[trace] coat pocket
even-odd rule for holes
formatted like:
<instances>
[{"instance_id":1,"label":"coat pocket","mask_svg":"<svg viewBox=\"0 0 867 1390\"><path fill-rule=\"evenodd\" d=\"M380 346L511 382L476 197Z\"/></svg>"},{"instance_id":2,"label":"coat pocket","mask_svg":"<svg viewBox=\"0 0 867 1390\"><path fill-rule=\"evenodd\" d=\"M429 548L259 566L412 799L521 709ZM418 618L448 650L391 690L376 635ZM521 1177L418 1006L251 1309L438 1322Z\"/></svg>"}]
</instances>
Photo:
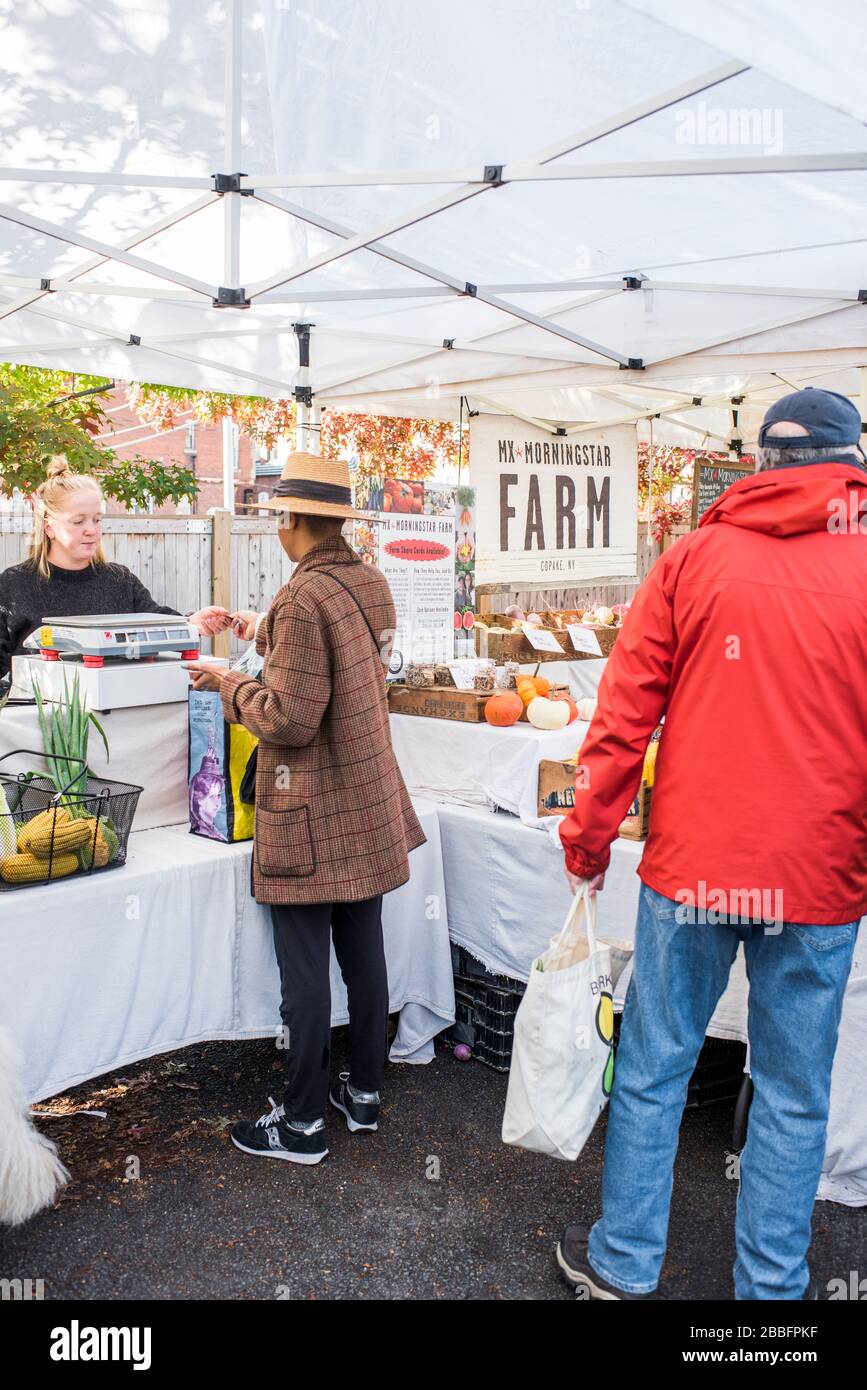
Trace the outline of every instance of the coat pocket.
<instances>
[{"instance_id":1,"label":"coat pocket","mask_svg":"<svg viewBox=\"0 0 867 1390\"><path fill-rule=\"evenodd\" d=\"M257 864L264 877L298 877L311 876L315 871L315 860L310 826L309 807L305 806L281 810L256 807L254 838Z\"/></svg>"}]
</instances>

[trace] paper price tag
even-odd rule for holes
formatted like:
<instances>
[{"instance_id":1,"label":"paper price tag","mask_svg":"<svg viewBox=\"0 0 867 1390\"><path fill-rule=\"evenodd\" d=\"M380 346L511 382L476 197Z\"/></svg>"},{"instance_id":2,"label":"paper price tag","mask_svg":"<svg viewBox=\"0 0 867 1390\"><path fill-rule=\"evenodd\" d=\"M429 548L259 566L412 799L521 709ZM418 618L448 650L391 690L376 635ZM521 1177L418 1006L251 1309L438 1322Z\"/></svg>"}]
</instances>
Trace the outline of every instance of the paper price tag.
<instances>
[{"instance_id":1,"label":"paper price tag","mask_svg":"<svg viewBox=\"0 0 867 1390\"><path fill-rule=\"evenodd\" d=\"M598 639L593 629L577 624L569 624L568 630L574 650L601 657L602 653Z\"/></svg>"},{"instance_id":2,"label":"paper price tag","mask_svg":"<svg viewBox=\"0 0 867 1390\"><path fill-rule=\"evenodd\" d=\"M532 624L522 623L522 630L526 639L535 650L555 652L562 654L563 650L554 633L548 629L540 628Z\"/></svg>"}]
</instances>

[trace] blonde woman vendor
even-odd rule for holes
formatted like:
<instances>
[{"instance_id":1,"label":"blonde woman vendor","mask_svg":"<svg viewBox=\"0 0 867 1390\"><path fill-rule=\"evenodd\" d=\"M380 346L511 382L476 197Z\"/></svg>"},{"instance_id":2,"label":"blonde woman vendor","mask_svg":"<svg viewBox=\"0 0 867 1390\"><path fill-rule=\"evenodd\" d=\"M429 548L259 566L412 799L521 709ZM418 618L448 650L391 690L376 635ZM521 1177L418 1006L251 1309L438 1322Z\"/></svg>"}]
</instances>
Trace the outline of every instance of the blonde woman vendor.
<instances>
[{"instance_id":1,"label":"blonde woman vendor","mask_svg":"<svg viewBox=\"0 0 867 1390\"><path fill-rule=\"evenodd\" d=\"M28 559L0 573L0 680L9 672L13 655L21 651L24 639L48 617L90 614L146 612L173 614L175 609L157 604L145 586L127 567L106 560L101 544L102 492L92 476L71 471L64 456L52 458L46 479L35 491L33 544ZM208 606L189 616L189 621L205 636L228 627L232 619L226 609Z\"/></svg>"}]
</instances>

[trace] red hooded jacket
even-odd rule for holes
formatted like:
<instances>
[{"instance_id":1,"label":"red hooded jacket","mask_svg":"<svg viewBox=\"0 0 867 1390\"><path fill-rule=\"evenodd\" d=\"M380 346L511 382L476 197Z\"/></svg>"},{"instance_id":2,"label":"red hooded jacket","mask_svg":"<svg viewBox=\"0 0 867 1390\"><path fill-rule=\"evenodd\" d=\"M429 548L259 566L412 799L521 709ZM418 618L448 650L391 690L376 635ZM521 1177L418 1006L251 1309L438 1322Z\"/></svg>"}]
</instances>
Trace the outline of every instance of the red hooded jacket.
<instances>
[{"instance_id":1,"label":"red hooded jacket","mask_svg":"<svg viewBox=\"0 0 867 1390\"><path fill-rule=\"evenodd\" d=\"M713 907L747 893L767 894L778 920L816 924L845 924L867 912L867 475L858 465L832 461L763 471L733 484L703 516L697 530L681 538L660 558L635 597L598 689L598 708L581 749L574 807L559 827L569 870L585 878L604 871L610 859L610 845L639 787L646 743L663 715L665 722L656 764L650 831L638 872L644 883L670 899ZM744 905L717 909L762 917Z\"/></svg>"}]
</instances>

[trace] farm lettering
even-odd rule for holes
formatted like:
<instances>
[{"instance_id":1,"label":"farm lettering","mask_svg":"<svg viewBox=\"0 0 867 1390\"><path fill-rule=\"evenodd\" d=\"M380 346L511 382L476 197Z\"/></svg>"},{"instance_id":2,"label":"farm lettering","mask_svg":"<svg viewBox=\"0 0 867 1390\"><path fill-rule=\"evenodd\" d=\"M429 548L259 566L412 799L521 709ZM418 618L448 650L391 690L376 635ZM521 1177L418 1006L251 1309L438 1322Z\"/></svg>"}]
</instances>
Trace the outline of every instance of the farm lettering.
<instances>
[{"instance_id":1,"label":"farm lettering","mask_svg":"<svg viewBox=\"0 0 867 1390\"><path fill-rule=\"evenodd\" d=\"M515 473L501 473L499 478L500 550L505 553L516 548L514 540L510 538L510 521L517 520L524 551L545 550L549 544L555 550L575 549L577 536L576 510L578 491L574 477L567 474L557 474L553 480L555 502L553 524L555 536L546 538L539 476L533 471L527 477L527 489L520 518L517 503L512 503L511 492L519 485L519 475ZM592 548L599 544L606 549L610 543L610 503L611 479L608 475L598 485L595 477L588 473L585 480L586 546ZM597 541L597 523L600 523L601 542ZM580 446L590 449L602 450L596 446ZM545 450L558 447L545 444Z\"/></svg>"}]
</instances>

